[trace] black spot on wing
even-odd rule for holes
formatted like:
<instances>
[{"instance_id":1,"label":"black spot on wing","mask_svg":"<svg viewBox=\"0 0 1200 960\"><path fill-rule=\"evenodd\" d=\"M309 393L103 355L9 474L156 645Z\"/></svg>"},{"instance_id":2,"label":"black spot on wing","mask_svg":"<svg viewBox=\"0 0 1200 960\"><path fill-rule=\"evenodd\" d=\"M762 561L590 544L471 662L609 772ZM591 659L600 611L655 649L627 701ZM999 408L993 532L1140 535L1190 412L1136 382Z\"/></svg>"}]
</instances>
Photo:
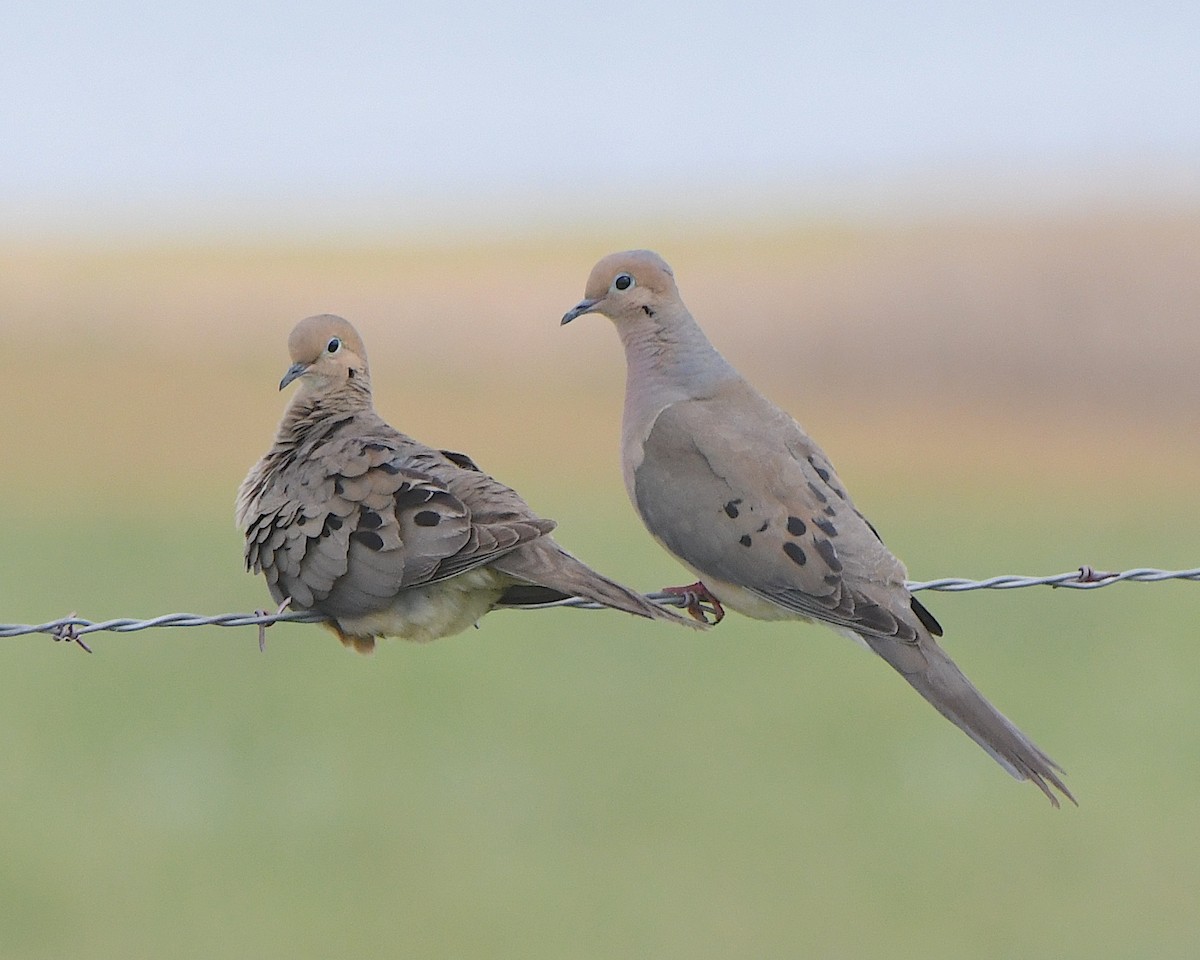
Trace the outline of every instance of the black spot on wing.
<instances>
[{"instance_id":1,"label":"black spot on wing","mask_svg":"<svg viewBox=\"0 0 1200 960\"><path fill-rule=\"evenodd\" d=\"M723 509L726 514L729 518L734 519L739 516L739 506L743 501L740 497L726 502Z\"/></svg>"},{"instance_id":2,"label":"black spot on wing","mask_svg":"<svg viewBox=\"0 0 1200 960\"><path fill-rule=\"evenodd\" d=\"M846 491L834 483L828 470L817 463L816 458L809 456L809 464L816 473L827 486L842 499L846 500Z\"/></svg>"},{"instance_id":3,"label":"black spot on wing","mask_svg":"<svg viewBox=\"0 0 1200 960\"><path fill-rule=\"evenodd\" d=\"M441 515L432 510L424 510L416 513L413 518L414 523L418 526L427 527L437 526L441 520Z\"/></svg>"},{"instance_id":4,"label":"black spot on wing","mask_svg":"<svg viewBox=\"0 0 1200 960\"><path fill-rule=\"evenodd\" d=\"M320 536L325 538L342 527L343 523L342 519L333 514L328 514L325 519Z\"/></svg>"},{"instance_id":5,"label":"black spot on wing","mask_svg":"<svg viewBox=\"0 0 1200 960\"><path fill-rule=\"evenodd\" d=\"M831 474L829 470L817 463L814 456L809 456L808 461L822 481L841 499L846 500L847 496L843 490L831 482Z\"/></svg>"},{"instance_id":6,"label":"black spot on wing","mask_svg":"<svg viewBox=\"0 0 1200 960\"><path fill-rule=\"evenodd\" d=\"M801 547L792 541L784 542L782 549L784 553L797 565L802 566L807 563L807 556Z\"/></svg>"},{"instance_id":7,"label":"black spot on wing","mask_svg":"<svg viewBox=\"0 0 1200 960\"><path fill-rule=\"evenodd\" d=\"M398 511L411 507L421 506L429 501L433 494L427 488L416 487L406 484L395 493L395 506Z\"/></svg>"},{"instance_id":8,"label":"black spot on wing","mask_svg":"<svg viewBox=\"0 0 1200 960\"><path fill-rule=\"evenodd\" d=\"M830 541L822 538L814 538L813 545L822 559L834 573L840 573L843 569L843 565L839 558L833 545Z\"/></svg>"},{"instance_id":9,"label":"black spot on wing","mask_svg":"<svg viewBox=\"0 0 1200 960\"><path fill-rule=\"evenodd\" d=\"M796 537L802 536L806 532L807 526L801 518L794 516L787 517L787 524L786 528L789 535Z\"/></svg>"},{"instance_id":10,"label":"black spot on wing","mask_svg":"<svg viewBox=\"0 0 1200 960\"><path fill-rule=\"evenodd\" d=\"M358 530L351 534L351 539L360 543L364 546L373 551L379 551L383 546L383 541L380 535L376 532L372 530Z\"/></svg>"},{"instance_id":11,"label":"black spot on wing","mask_svg":"<svg viewBox=\"0 0 1200 960\"><path fill-rule=\"evenodd\" d=\"M746 534L739 538L739 542L742 546L746 547L750 547L752 544L752 539L750 535Z\"/></svg>"},{"instance_id":12,"label":"black spot on wing","mask_svg":"<svg viewBox=\"0 0 1200 960\"><path fill-rule=\"evenodd\" d=\"M827 536L836 537L838 533L836 526L829 520L824 518L815 520L815 525L824 532Z\"/></svg>"},{"instance_id":13,"label":"black spot on wing","mask_svg":"<svg viewBox=\"0 0 1200 960\"><path fill-rule=\"evenodd\" d=\"M383 524L383 520L379 513L369 509L360 509L360 515L358 529L363 530L374 530L379 528Z\"/></svg>"},{"instance_id":14,"label":"black spot on wing","mask_svg":"<svg viewBox=\"0 0 1200 960\"><path fill-rule=\"evenodd\" d=\"M816 484L808 480L808 486L811 492L818 502L824 504L828 502L828 499L820 487Z\"/></svg>"},{"instance_id":15,"label":"black spot on wing","mask_svg":"<svg viewBox=\"0 0 1200 960\"><path fill-rule=\"evenodd\" d=\"M761 533L765 531L769 528L770 524L770 520L764 520L761 526L759 527L757 532Z\"/></svg>"}]
</instances>

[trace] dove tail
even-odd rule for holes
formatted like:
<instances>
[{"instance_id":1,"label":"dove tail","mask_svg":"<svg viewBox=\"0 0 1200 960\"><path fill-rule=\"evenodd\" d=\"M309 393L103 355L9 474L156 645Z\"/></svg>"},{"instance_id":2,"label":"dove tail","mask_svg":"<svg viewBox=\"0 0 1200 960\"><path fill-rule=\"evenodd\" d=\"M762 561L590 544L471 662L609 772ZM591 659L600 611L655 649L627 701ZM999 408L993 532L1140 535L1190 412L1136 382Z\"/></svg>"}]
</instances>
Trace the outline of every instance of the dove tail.
<instances>
[{"instance_id":1,"label":"dove tail","mask_svg":"<svg viewBox=\"0 0 1200 960\"><path fill-rule=\"evenodd\" d=\"M1065 771L987 700L932 638L923 637L918 645L923 665L916 670L911 646L892 639L866 636L866 640L873 650L900 672L910 684L944 716L965 732L1016 779L1032 781L1057 809L1060 805L1051 786L1073 803L1078 804L1060 776Z\"/></svg>"},{"instance_id":2,"label":"dove tail","mask_svg":"<svg viewBox=\"0 0 1200 960\"><path fill-rule=\"evenodd\" d=\"M525 545L493 563L495 569L521 581L503 594L496 606L534 606L573 597L579 597L638 616L696 627L701 625L682 617L595 571L562 549L549 538L544 537Z\"/></svg>"}]
</instances>

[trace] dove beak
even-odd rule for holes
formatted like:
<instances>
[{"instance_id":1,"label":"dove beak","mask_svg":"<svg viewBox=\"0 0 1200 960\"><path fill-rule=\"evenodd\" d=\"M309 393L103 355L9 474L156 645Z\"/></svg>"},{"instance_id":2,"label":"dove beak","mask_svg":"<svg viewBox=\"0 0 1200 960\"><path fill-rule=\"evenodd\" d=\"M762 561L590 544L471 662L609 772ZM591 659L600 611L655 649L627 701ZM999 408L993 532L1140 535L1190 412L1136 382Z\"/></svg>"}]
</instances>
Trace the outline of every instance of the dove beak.
<instances>
[{"instance_id":1,"label":"dove beak","mask_svg":"<svg viewBox=\"0 0 1200 960\"><path fill-rule=\"evenodd\" d=\"M306 363L298 362L290 366L281 380L278 388L281 390L308 371L310 364Z\"/></svg>"},{"instance_id":2,"label":"dove beak","mask_svg":"<svg viewBox=\"0 0 1200 960\"><path fill-rule=\"evenodd\" d=\"M563 316L560 325L565 325L581 316L594 311L596 307L600 302L600 299L593 299L589 300L585 299L578 304Z\"/></svg>"}]
</instances>

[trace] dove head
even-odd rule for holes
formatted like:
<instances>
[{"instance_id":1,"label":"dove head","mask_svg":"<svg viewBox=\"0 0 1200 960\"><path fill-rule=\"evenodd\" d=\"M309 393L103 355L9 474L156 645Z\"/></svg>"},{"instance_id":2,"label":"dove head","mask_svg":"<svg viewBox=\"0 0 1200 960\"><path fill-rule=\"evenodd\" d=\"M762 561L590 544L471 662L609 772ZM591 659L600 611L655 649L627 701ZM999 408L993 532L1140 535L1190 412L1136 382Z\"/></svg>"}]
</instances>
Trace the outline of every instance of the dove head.
<instances>
[{"instance_id":1,"label":"dove head","mask_svg":"<svg viewBox=\"0 0 1200 960\"><path fill-rule=\"evenodd\" d=\"M644 323L665 309L681 305L672 269L658 254L644 249L609 255L597 263L589 276L583 300L563 316L561 323L565 324L585 314L598 313L609 318L620 328Z\"/></svg>"},{"instance_id":2,"label":"dove head","mask_svg":"<svg viewBox=\"0 0 1200 960\"><path fill-rule=\"evenodd\" d=\"M561 318L564 325L585 314L598 313L611 319L625 347L627 366L626 422L638 422L638 409L652 410L656 416L663 404L716 389L719 384L739 377L726 360L715 350L682 301L670 266L656 252L636 250L609 255L594 266L587 283L585 298Z\"/></svg>"},{"instance_id":3,"label":"dove head","mask_svg":"<svg viewBox=\"0 0 1200 960\"><path fill-rule=\"evenodd\" d=\"M293 381L300 379L302 392L336 389L346 383L357 380L366 385L369 381L365 347L357 332L349 322L340 317L332 315L318 315L301 320L289 335L288 345L292 363L278 386L281 390Z\"/></svg>"}]
</instances>

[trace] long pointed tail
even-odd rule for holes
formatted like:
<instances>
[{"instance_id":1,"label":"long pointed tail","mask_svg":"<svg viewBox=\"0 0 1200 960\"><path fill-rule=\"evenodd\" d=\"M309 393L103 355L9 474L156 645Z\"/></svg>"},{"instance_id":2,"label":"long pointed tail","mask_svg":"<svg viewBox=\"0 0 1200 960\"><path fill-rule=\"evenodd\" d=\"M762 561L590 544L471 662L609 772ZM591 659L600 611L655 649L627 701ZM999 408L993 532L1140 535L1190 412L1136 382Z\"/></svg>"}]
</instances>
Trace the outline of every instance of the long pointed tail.
<instances>
[{"instance_id":1,"label":"long pointed tail","mask_svg":"<svg viewBox=\"0 0 1200 960\"><path fill-rule=\"evenodd\" d=\"M570 597L580 597L639 616L703 629L702 625L684 618L597 572L561 548L550 537L542 537L519 548L494 563L494 568L523 582L500 599L499 606L530 606Z\"/></svg>"},{"instance_id":2,"label":"long pointed tail","mask_svg":"<svg viewBox=\"0 0 1200 960\"><path fill-rule=\"evenodd\" d=\"M864 636L869 646L900 673L910 684L944 716L960 728L987 752L1017 780L1031 780L1047 797L1055 808L1061 806L1052 786L1073 803L1077 802L1060 776L1064 771L982 695L931 636L923 634L916 645L889 638Z\"/></svg>"}]
</instances>

